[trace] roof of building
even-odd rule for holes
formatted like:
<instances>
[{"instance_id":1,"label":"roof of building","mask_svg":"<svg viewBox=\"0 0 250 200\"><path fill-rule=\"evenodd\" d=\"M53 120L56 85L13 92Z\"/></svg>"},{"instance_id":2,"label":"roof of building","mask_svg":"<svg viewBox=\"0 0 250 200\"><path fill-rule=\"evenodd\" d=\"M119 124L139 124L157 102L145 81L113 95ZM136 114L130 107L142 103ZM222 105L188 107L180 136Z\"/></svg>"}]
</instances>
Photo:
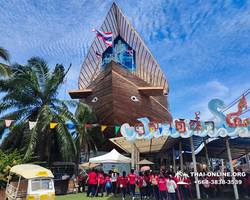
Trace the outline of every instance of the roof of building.
<instances>
[{"instance_id":1,"label":"roof of building","mask_svg":"<svg viewBox=\"0 0 250 200\"><path fill-rule=\"evenodd\" d=\"M131 46L136 53L136 72L130 72L142 79L148 83L153 86L162 86L165 91L169 92L169 88L167 80L165 76L157 62L138 34L130 23L115 3L114 2L99 30L105 32L113 32L113 39L120 35L129 46ZM79 77L78 85L79 89L86 89L102 70L101 63L95 56L95 51L104 52L109 46L104 43L100 37L95 37L95 38L88 52L81 69Z\"/></svg>"}]
</instances>

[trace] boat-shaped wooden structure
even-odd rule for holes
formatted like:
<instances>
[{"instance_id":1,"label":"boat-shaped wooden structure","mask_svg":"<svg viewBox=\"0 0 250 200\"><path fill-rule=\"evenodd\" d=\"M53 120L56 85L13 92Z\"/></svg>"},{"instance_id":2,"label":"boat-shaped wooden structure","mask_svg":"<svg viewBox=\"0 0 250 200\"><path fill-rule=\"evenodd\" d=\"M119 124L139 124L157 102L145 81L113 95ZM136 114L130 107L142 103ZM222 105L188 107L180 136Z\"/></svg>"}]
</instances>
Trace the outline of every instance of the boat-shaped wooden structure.
<instances>
[{"instance_id":1,"label":"boat-shaped wooden structure","mask_svg":"<svg viewBox=\"0 0 250 200\"><path fill-rule=\"evenodd\" d=\"M155 59L138 34L129 22L115 3L114 3L108 13L100 29L98 29L104 32L113 32L113 39L120 38L135 52L135 70L128 70L124 64L120 63L116 56L111 57L103 68L103 62L96 58L95 53L96 50L104 54L108 47L99 36L95 38L90 48L82 66L79 77L79 89L69 91L70 97L77 99L90 105L94 108L100 125L109 126L105 129L104 134L106 139L104 143L99 146L99 150L110 151L115 146L108 138L121 137L120 131L115 135L115 126L120 126L125 123L133 125L138 123L138 118L146 117L151 121L163 122L164 121L172 121L172 117L169 110L169 105L167 99L163 95L164 92L169 92L169 88L167 80L164 74ZM160 149L156 149L158 152Z\"/></svg>"}]
</instances>

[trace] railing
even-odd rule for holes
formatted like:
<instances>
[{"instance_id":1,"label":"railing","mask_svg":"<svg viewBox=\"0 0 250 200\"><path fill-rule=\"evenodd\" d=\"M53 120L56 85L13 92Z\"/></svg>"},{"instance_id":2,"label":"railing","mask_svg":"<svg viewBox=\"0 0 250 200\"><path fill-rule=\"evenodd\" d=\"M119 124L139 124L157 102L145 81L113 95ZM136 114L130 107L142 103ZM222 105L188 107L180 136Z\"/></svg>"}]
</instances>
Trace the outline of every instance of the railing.
<instances>
[{"instance_id":1,"label":"railing","mask_svg":"<svg viewBox=\"0 0 250 200\"><path fill-rule=\"evenodd\" d=\"M15 187L9 183L8 182L6 189L6 194L7 194L14 199L19 198L26 197L27 193L27 190L21 190L21 191L17 189L19 188Z\"/></svg>"}]
</instances>

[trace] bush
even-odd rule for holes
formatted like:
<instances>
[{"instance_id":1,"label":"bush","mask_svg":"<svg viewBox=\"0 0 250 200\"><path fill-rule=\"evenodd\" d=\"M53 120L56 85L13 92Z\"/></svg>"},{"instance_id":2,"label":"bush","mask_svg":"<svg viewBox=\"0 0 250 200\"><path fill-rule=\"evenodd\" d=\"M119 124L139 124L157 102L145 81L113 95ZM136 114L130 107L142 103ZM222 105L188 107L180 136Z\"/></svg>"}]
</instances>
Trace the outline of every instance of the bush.
<instances>
[{"instance_id":1,"label":"bush","mask_svg":"<svg viewBox=\"0 0 250 200\"><path fill-rule=\"evenodd\" d=\"M8 181L8 177L10 180L14 180L18 178L19 177L15 174L11 173L10 178L9 176L10 169L15 165L24 164L28 163L31 159L32 158L31 155L24 157L24 156L21 152L23 151L21 150L17 150L17 149L12 152L8 151L4 152L0 149L0 189L5 188Z\"/></svg>"}]
</instances>

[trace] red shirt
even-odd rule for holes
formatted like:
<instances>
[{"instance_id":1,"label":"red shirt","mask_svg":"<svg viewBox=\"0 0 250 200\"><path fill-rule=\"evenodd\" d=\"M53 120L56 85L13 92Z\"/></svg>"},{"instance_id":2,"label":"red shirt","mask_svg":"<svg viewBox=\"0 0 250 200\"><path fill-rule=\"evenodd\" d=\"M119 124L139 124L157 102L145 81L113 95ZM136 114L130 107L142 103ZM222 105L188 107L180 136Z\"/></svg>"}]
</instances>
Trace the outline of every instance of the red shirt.
<instances>
[{"instance_id":1,"label":"red shirt","mask_svg":"<svg viewBox=\"0 0 250 200\"><path fill-rule=\"evenodd\" d=\"M99 180L99 184L104 184L104 176L102 174L98 174L97 180L98 179Z\"/></svg>"},{"instance_id":2,"label":"red shirt","mask_svg":"<svg viewBox=\"0 0 250 200\"><path fill-rule=\"evenodd\" d=\"M144 177L142 176L141 175L138 179L139 184L139 188L142 188L143 187L143 183Z\"/></svg>"},{"instance_id":3,"label":"red shirt","mask_svg":"<svg viewBox=\"0 0 250 200\"><path fill-rule=\"evenodd\" d=\"M81 177L80 175L78 178L78 184L80 184L80 183L83 179L82 175Z\"/></svg>"},{"instance_id":4,"label":"red shirt","mask_svg":"<svg viewBox=\"0 0 250 200\"><path fill-rule=\"evenodd\" d=\"M243 180L244 188L248 188L249 184L247 178L245 177L243 177Z\"/></svg>"},{"instance_id":5,"label":"red shirt","mask_svg":"<svg viewBox=\"0 0 250 200\"><path fill-rule=\"evenodd\" d=\"M129 184L135 184L135 181L137 177L135 174L129 174L128 177L130 180L129 179Z\"/></svg>"},{"instance_id":6,"label":"red shirt","mask_svg":"<svg viewBox=\"0 0 250 200\"><path fill-rule=\"evenodd\" d=\"M163 191L167 189L166 184L167 183L165 178L165 180L161 178L158 180L158 186L160 191Z\"/></svg>"},{"instance_id":7,"label":"red shirt","mask_svg":"<svg viewBox=\"0 0 250 200\"><path fill-rule=\"evenodd\" d=\"M88 182L89 180L89 184L97 184L97 179L96 181L97 177L96 173L92 172L88 175L89 179Z\"/></svg>"},{"instance_id":8,"label":"red shirt","mask_svg":"<svg viewBox=\"0 0 250 200\"><path fill-rule=\"evenodd\" d=\"M153 178L155 177L153 175L149 175L150 182Z\"/></svg>"},{"instance_id":9,"label":"red shirt","mask_svg":"<svg viewBox=\"0 0 250 200\"><path fill-rule=\"evenodd\" d=\"M105 177L105 184L106 186L107 182L110 182L111 185L111 181L109 177Z\"/></svg>"},{"instance_id":10,"label":"red shirt","mask_svg":"<svg viewBox=\"0 0 250 200\"><path fill-rule=\"evenodd\" d=\"M122 175L120 178L120 185L118 186L122 185L122 188L126 188L128 180L128 177L125 176L125 179Z\"/></svg>"},{"instance_id":11,"label":"red shirt","mask_svg":"<svg viewBox=\"0 0 250 200\"><path fill-rule=\"evenodd\" d=\"M180 180L176 177L174 177L173 176L172 181L173 179L176 184L178 188L180 186L177 184L179 181Z\"/></svg>"},{"instance_id":12,"label":"red shirt","mask_svg":"<svg viewBox=\"0 0 250 200\"><path fill-rule=\"evenodd\" d=\"M120 182L120 177L117 177L116 185L119 186Z\"/></svg>"},{"instance_id":13,"label":"red shirt","mask_svg":"<svg viewBox=\"0 0 250 200\"><path fill-rule=\"evenodd\" d=\"M144 175L144 179L148 184L149 180L149 177L145 176Z\"/></svg>"}]
</instances>

